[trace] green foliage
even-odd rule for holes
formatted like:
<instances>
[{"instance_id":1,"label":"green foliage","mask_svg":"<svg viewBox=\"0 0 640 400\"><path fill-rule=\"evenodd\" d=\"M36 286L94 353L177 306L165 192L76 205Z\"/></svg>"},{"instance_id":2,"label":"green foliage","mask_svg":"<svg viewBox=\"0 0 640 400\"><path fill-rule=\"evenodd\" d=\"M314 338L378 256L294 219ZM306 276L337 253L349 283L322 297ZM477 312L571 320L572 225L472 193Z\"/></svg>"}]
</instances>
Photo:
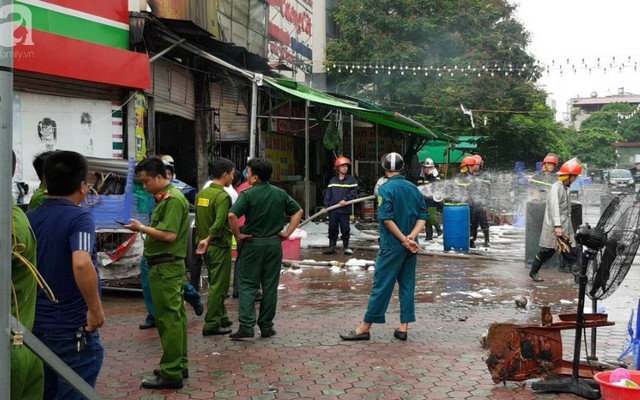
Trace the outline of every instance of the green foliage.
<instances>
[{"instance_id":1,"label":"green foliage","mask_svg":"<svg viewBox=\"0 0 640 400\"><path fill-rule=\"evenodd\" d=\"M479 144L479 151L485 158L489 167L511 167L515 161L535 162L540 160L548 151L569 152L562 139L568 134L566 129L554 122L553 113L545 104L546 94L533 85L539 73L518 71L523 66L533 66L534 60L525 50L529 35L513 15L515 8L505 0L463 0L453 1L419 0L341 0L332 14L340 29L340 38L327 46L327 62L365 62L403 65L448 66L446 71L413 74L413 70L407 71L405 75L356 70L351 74L329 72L338 85L337 91L368 99L385 107L413 117L432 129L454 135L481 135L489 138ZM486 66L493 68L513 66L513 71L503 69L492 76L486 72L480 74L465 68ZM460 104L473 112L476 128L471 127L469 116L462 113Z\"/></svg>"},{"instance_id":2,"label":"green foliage","mask_svg":"<svg viewBox=\"0 0 640 400\"><path fill-rule=\"evenodd\" d=\"M609 168L615 165L617 161L616 156L615 149L611 144L615 142L623 140L622 136L614 132L610 129L599 127L592 127L588 128L582 128L581 131L566 138L566 143L572 157L578 157L580 161L586 163L592 168Z\"/></svg>"},{"instance_id":3,"label":"green foliage","mask_svg":"<svg viewBox=\"0 0 640 400\"><path fill-rule=\"evenodd\" d=\"M581 129L601 128L618 133L623 137L622 141L633 142L640 141L640 113L636 113L636 108L627 103L616 103L604 106L600 111L592 113L581 125Z\"/></svg>"}]
</instances>

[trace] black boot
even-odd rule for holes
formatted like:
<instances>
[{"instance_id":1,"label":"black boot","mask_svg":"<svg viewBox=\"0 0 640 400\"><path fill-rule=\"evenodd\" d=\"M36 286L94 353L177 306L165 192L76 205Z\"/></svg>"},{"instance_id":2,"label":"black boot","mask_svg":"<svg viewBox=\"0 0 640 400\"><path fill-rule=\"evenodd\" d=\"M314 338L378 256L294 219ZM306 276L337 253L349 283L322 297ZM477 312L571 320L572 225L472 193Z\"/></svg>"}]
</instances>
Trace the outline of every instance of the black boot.
<instances>
[{"instance_id":1,"label":"black boot","mask_svg":"<svg viewBox=\"0 0 640 400\"><path fill-rule=\"evenodd\" d=\"M490 238L489 229L483 229L482 232L483 230L484 239L484 243L485 247L490 247L490 243L489 242Z\"/></svg>"},{"instance_id":2,"label":"black boot","mask_svg":"<svg viewBox=\"0 0 640 400\"><path fill-rule=\"evenodd\" d=\"M433 228L431 225L427 224L425 227L426 234L425 236L425 240L429 241L433 240Z\"/></svg>"},{"instance_id":3,"label":"black boot","mask_svg":"<svg viewBox=\"0 0 640 400\"><path fill-rule=\"evenodd\" d=\"M438 237L442 237L442 235L443 233L441 228L439 224L436 224L435 226Z\"/></svg>"},{"instance_id":4,"label":"black boot","mask_svg":"<svg viewBox=\"0 0 640 400\"><path fill-rule=\"evenodd\" d=\"M330 242L329 247L327 250L323 251L323 254L335 254L335 248L337 243L337 239L330 239Z\"/></svg>"},{"instance_id":5,"label":"black boot","mask_svg":"<svg viewBox=\"0 0 640 400\"><path fill-rule=\"evenodd\" d=\"M348 238L346 239L343 238L343 253L346 255L351 255L353 254L353 250L349 248L349 240Z\"/></svg>"},{"instance_id":6,"label":"black boot","mask_svg":"<svg viewBox=\"0 0 640 400\"><path fill-rule=\"evenodd\" d=\"M533 260L531 269L529 275L533 281L538 282L540 282L545 281L539 276L538 272L542 266L542 263L539 259L537 255Z\"/></svg>"}]
</instances>

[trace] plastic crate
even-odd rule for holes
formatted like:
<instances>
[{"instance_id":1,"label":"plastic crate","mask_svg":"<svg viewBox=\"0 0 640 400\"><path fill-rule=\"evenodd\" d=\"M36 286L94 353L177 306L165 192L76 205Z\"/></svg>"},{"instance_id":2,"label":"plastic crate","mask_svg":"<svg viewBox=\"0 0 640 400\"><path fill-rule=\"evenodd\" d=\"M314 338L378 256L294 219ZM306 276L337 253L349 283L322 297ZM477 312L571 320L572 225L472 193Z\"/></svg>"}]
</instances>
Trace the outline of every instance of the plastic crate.
<instances>
[{"instance_id":1,"label":"plastic crate","mask_svg":"<svg viewBox=\"0 0 640 400\"><path fill-rule=\"evenodd\" d=\"M125 193L122 195L101 195L97 197L94 195L87 195L89 205L88 208L90 213L94 216L96 229L116 229L121 227L115 220L128 222L131 217L141 220L144 224L148 223L149 218L148 214L139 213L135 210L136 204L133 194L134 164L133 157L129 161L125 187Z\"/></svg>"}]
</instances>

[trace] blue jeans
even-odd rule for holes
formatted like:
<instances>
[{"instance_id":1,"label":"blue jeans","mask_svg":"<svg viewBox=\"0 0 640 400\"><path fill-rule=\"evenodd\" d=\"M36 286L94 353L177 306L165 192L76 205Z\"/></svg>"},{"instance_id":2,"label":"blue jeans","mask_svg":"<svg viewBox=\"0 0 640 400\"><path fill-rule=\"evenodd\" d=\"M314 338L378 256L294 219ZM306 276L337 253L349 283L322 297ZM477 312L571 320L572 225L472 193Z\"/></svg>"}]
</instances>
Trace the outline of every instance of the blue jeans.
<instances>
[{"instance_id":1,"label":"blue jeans","mask_svg":"<svg viewBox=\"0 0 640 400\"><path fill-rule=\"evenodd\" d=\"M143 296L148 313L146 319L147 322L155 323L155 313L151 297L151 290L149 284L149 268L146 256L142 256L140 264L141 268L141 279ZM184 295L184 300L188 302L194 308L201 304L201 295L189 281L185 280L183 287Z\"/></svg>"},{"instance_id":2,"label":"blue jeans","mask_svg":"<svg viewBox=\"0 0 640 400\"><path fill-rule=\"evenodd\" d=\"M78 352L77 343L75 332L63 333L52 333L34 332L35 335L53 352L59 357L83 379L91 386L95 387L98 375L102 366L104 357L104 349L101 343L98 330L93 332L85 332L85 336L86 344L83 351ZM44 392L43 399L52 400L82 400L83 398L80 394L54 371L46 365L44 367Z\"/></svg>"}]
</instances>

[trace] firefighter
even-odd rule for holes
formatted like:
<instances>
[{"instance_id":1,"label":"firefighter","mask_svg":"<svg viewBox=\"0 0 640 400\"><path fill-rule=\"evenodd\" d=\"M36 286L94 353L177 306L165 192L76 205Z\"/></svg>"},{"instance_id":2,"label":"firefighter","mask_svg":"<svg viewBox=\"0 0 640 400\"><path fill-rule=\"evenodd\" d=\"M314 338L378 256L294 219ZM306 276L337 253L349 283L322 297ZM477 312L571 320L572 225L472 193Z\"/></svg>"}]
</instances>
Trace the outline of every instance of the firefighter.
<instances>
[{"instance_id":1,"label":"firefighter","mask_svg":"<svg viewBox=\"0 0 640 400\"><path fill-rule=\"evenodd\" d=\"M547 198L544 219L539 243L540 249L533 261L529 275L533 281L538 282L544 281L539 275L539 271L543 264L553 256L556 250L560 252L566 265L572 265L578 260L579 251L576 245L575 237L571 219L571 205L569 191L570 186L582 172L582 167L578 160L574 158L564 163L556 174L558 180L552 185Z\"/></svg>"},{"instance_id":2,"label":"firefighter","mask_svg":"<svg viewBox=\"0 0 640 400\"><path fill-rule=\"evenodd\" d=\"M435 227L438 237L442 236L442 231L436 217L437 208L440 202L437 194L434 193L433 183L441 180L438 176L438 172L432 159L428 157L423 163L423 172L416 182L421 192L425 198L425 201L428 213L428 219L425 226L426 233L425 240L433 240L433 227Z\"/></svg>"},{"instance_id":3,"label":"firefighter","mask_svg":"<svg viewBox=\"0 0 640 400\"><path fill-rule=\"evenodd\" d=\"M551 187L557 178L555 171L559 162L558 156L554 153L548 153L544 159L543 159L541 171L536 173L530 181L532 189L530 196L533 199L539 199L544 200Z\"/></svg>"},{"instance_id":4,"label":"firefighter","mask_svg":"<svg viewBox=\"0 0 640 400\"><path fill-rule=\"evenodd\" d=\"M489 200L490 180L484 174L480 174L481 167L483 163L482 157L478 155L465 157L462 162L460 168L461 175L455 180L457 186L466 192L466 197L470 210L470 248L476 248L475 242L477 238L478 225L482 229L484 237L484 243L485 247L490 247L489 228L486 212L486 204Z\"/></svg>"},{"instance_id":5,"label":"firefighter","mask_svg":"<svg viewBox=\"0 0 640 400\"><path fill-rule=\"evenodd\" d=\"M349 165L351 164L349 159L343 156L339 156L335 161L334 166L336 174L331 180L325 193L324 204L325 209L339 203L341 207L329 212L329 249L323 252L325 254L334 254L338 236L339 229L342 236L344 254L350 255L354 252L349 248L351 207L343 207L347 201L355 199L357 196L358 183L354 177L348 174Z\"/></svg>"}]
</instances>

